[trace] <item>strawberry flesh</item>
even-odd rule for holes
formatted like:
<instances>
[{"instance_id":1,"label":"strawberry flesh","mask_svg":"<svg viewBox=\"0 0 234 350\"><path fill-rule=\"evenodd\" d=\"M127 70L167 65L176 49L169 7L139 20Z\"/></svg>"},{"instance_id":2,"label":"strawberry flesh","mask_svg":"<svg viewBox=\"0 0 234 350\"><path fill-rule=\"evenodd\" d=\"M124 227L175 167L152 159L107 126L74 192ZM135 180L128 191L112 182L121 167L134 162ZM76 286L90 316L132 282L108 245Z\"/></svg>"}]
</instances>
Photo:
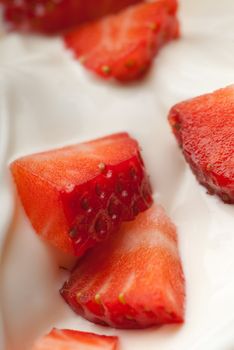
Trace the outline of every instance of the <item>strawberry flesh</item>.
<instances>
[{"instance_id":1,"label":"strawberry flesh","mask_svg":"<svg viewBox=\"0 0 234 350\"><path fill-rule=\"evenodd\" d=\"M153 58L163 44L173 39L178 38L179 34L179 25L176 17L177 5L177 0L160 0L150 3L138 4L122 11L116 15L106 17L91 23L86 24L67 33L64 38L66 46L72 50L77 58L89 69L103 78L114 78L120 81L126 82L142 77L149 68Z\"/></svg>"},{"instance_id":2,"label":"strawberry flesh","mask_svg":"<svg viewBox=\"0 0 234 350\"><path fill-rule=\"evenodd\" d=\"M23 206L36 232L43 238L64 251L80 257L86 250L115 232L123 221L133 220L138 213L150 207L152 203L151 190L149 182L140 153L138 143L126 133L120 133L89 142L20 158L11 164L11 168Z\"/></svg>"},{"instance_id":3,"label":"strawberry flesh","mask_svg":"<svg viewBox=\"0 0 234 350\"><path fill-rule=\"evenodd\" d=\"M169 114L169 122L186 159L199 182L207 188L209 193L219 195L224 202L234 204L234 85L232 85L209 94L203 95L184 102L179 103L172 108Z\"/></svg>"},{"instance_id":4,"label":"strawberry flesh","mask_svg":"<svg viewBox=\"0 0 234 350\"><path fill-rule=\"evenodd\" d=\"M142 328L170 323L183 323L184 311L184 297L185 297L183 272L178 251L176 229L161 207L154 205L150 209L140 214L133 222L125 223L117 234L87 253L78 264L61 290L61 294L74 311L92 322L119 328Z\"/></svg>"},{"instance_id":5,"label":"strawberry flesh","mask_svg":"<svg viewBox=\"0 0 234 350\"><path fill-rule=\"evenodd\" d=\"M67 330L53 329L50 333L38 340L32 348L32 350L116 350L118 342L118 337L100 335L96 334L89 333L71 330Z\"/></svg>"},{"instance_id":6,"label":"strawberry flesh","mask_svg":"<svg viewBox=\"0 0 234 350\"><path fill-rule=\"evenodd\" d=\"M110 13L114 13L119 11L125 7L136 3L142 0L108 0L110 1L102 0L56 0L24 0L17 1L7 0L0 0L0 2L3 6L4 14L4 18L12 29L24 31L43 32L41 33L53 34L67 29L74 25L98 18Z\"/></svg>"}]
</instances>

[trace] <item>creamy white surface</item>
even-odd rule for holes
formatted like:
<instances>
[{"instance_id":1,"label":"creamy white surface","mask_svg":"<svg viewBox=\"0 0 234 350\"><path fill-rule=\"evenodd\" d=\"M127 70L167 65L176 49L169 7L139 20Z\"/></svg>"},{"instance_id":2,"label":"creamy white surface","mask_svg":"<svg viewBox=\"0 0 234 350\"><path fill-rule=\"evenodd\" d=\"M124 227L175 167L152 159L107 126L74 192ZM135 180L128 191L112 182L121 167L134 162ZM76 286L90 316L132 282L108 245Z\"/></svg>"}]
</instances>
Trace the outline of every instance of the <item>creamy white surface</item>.
<instances>
[{"instance_id":1,"label":"creamy white surface","mask_svg":"<svg viewBox=\"0 0 234 350\"><path fill-rule=\"evenodd\" d=\"M102 333L119 335L121 340L121 350L233 350L234 344L234 207L222 203L218 198L207 195L205 189L198 184L180 153L167 122L167 112L175 102L234 83L234 0L183 0L181 4L182 39L165 47L160 53L148 77L141 83L131 86L119 86L104 82L88 74L64 49L60 39L24 38L18 35L2 36L0 42L0 204L1 293L0 350L28 350L33 340L54 326L74 328ZM18 201L14 204L14 192L7 164L20 155L89 139L122 130L129 132L141 142L146 163L158 201L163 204L178 227L180 247L187 283L186 323L181 327L171 326L141 331L119 331L96 326L74 315L60 297L58 291L64 279L64 272L57 267L63 259L35 235Z\"/></svg>"}]
</instances>

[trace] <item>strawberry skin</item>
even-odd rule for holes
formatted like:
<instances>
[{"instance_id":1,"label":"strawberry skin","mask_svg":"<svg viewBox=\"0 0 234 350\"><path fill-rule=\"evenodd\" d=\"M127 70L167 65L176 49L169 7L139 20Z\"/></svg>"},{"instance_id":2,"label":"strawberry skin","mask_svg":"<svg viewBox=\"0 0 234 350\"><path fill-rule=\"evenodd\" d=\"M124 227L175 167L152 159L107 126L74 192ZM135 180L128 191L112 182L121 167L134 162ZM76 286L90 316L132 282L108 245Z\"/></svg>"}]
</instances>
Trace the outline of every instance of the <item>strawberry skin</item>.
<instances>
[{"instance_id":1,"label":"strawberry skin","mask_svg":"<svg viewBox=\"0 0 234 350\"><path fill-rule=\"evenodd\" d=\"M172 108L169 114L169 122L186 159L199 182L207 188L209 193L219 195L224 202L234 204L234 85L232 85L209 94L203 95L184 102L179 103Z\"/></svg>"},{"instance_id":2,"label":"strawberry skin","mask_svg":"<svg viewBox=\"0 0 234 350\"><path fill-rule=\"evenodd\" d=\"M140 214L133 222L125 223L117 234L87 253L78 264L72 273L70 279L66 282L61 290L61 294L74 311L93 322L118 328L143 328L170 323L183 323L184 311L184 280L182 268L178 251L176 229L161 207L154 205L150 209Z\"/></svg>"},{"instance_id":3,"label":"strawberry skin","mask_svg":"<svg viewBox=\"0 0 234 350\"><path fill-rule=\"evenodd\" d=\"M152 203L151 190L149 182L139 150L138 143L126 133L119 133L89 142L20 158L11 164L11 169L24 209L37 233L47 241L64 251L80 257L88 248L105 239L119 228L122 221L133 220L138 213L147 209Z\"/></svg>"},{"instance_id":4,"label":"strawberry skin","mask_svg":"<svg viewBox=\"0 0 234 350\"><path fill-rule=\"evenodd\" d=\"M0 2L3 6L5 20L6 20L11 28L17 30L39 32L50 34L56 33L67 29L74 25L98 18L107 14L117 12L125 7L139 2L140 0L85 0L22 0L18 1L8 0L0 0Z\"/></svg>"},{"instance_id":5,"label":"strawberry skin","mask_svg":"<svg viewBox=\"0 0 234 350\"><path fill-rule=\"evenodd\" d=\"M71 330L67 330L53 329L49 334L38 340L31 350L116 350L118 343L118 337L107 336L89 333Z\"/></svg>"},{"instance_id":6,"label":"strawberry skin","mask_svg":"<svg viewBox=\"0 0 234 350\"><path fill-rule=\"evenodd\" d=\"M119 14L106 17L91 23L86 24L67 33L64 38L66 46L72 50L77 58L83 63L85 67L94 72L103 78L114 78L120 81L126 82L142 77L149 67L154 57L162 45L173 39L178 38L179 34L179 25L176 16L177 4L177 0L159 0L154 2L135 5L120 12Z\"/></svg>"}]
</instances>

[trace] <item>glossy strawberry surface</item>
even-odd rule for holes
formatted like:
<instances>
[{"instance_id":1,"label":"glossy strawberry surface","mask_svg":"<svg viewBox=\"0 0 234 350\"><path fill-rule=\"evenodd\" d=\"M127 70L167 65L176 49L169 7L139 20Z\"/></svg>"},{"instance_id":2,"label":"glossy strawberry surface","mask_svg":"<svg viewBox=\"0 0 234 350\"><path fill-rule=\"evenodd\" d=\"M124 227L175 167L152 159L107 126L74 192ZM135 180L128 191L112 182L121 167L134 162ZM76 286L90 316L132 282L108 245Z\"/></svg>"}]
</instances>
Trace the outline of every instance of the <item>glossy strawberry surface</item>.
<instances>
[{"instance_id":1,"label":"glossy strawberry surface","mask_svg":"<svg viewBox=\"0 0 234 350\"><path fill-rule=\"evenodd\" d=\"M154 205L149 209L140 215L132 222L123 224L119 232L106 241L90 251L79 261L70 278L64 285L61 291L63 297L75 312L93 322L118 328L142 328L171 323L182 323L184 318L184 307L185 293L184 278L178 249L176 229L161 207Z\"/></svg>"},{"instance_id":2,"label":"glossy strawberry surface","mask_svg":"<svg viewBox=\"0 0 234 350\"><path fill-rule=\"evenodd\" d=\"M210 194L217 194L226 203L234 203L234 85L232 85L209 94L197 97L190 100L179 103L172 108L169 115L169 122L186 159L199 182L207 188Z\"/></svg>"},{"instance_id":3,"label":"glossy strawberry surface","mask_svg":"<svg viewBox=\"0 0 234 350\"><path fill-rule=\"evenodd\" d=\"M162 46L170 40L178 38L179 34L179 24L176 17L177 5L177 0L159 0L149 3L138 4L129 8L125 9L116 15L105 17L95 22L89 23L75 29L65 35L65 40L66 46L72 50L74 54L83 64L87 68L105 79L114 78L123 82L131 81L139 78L143 76L149 68L152 62L153 58Z\"/></svg>"},{"instance_id":4,"label":"glossy strawberry surface","mask_svg":"<svg viewBox=\"0 0 234 350\"><path fill-rule=\"evenodd\" d=\"M11 170L24 208L36 232L44 239L66 252L80 256L89 248L106 238L117 230L123 221L133 220L140 212L146 210L152 203L151 190L148 177L140 153L138 143L126 133L119 133L89 142L24 157L14 161L11 165Z\"/></svg>"},{"instance_id":5,"label":"glossy strawberry surface","mask_svg":"<svg viewBox=\"0 0 234 350\"><path fill-rule=\"evenodd\" d=\"M53 329L50 333L46 335L37 341L31 350L117 350L118 338L116 337L107 336L89 333L71 330L57 329Z\"/></svg>"}]
</instances>

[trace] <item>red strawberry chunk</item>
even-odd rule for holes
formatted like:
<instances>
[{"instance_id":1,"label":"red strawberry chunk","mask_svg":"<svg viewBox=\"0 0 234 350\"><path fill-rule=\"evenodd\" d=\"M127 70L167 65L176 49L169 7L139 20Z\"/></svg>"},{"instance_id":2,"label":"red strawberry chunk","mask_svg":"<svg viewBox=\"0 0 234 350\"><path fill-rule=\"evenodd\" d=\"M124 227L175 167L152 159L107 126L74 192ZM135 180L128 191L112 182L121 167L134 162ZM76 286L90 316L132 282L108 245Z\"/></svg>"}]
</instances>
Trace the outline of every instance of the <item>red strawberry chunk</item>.
<instances>
[{"instance_id":1,"label":"red strawberry chunk","mask_svg":"<svg viewBox=\"0 0 234 350\"><path fill-rule=\"evenodd\" d=\"M117 350L118 339L117 337L107 336L71 330L67 330L53 329L49 334L38 340L31 350Z\"/></svg>"},{"instance_id":2,"label":"red strawberry chunk","mask_svg":"<svg viewBox=\"0 0 234 350\"><path fill-rule=\"evenodd\" d=\"M127 6L137 3L142 0L71 0L14 0L0 0L0 4L3 4L4 13L4 17L13 29L28 31L33 31L51 34L64 30L80 23L98 18L107 14L117 12Z\"/></svg>"},{"instance_id":3,"label":"red strawberry chunk","mask_svg":"<svg viewBox=\"0 0 234 350\"><path fill-rule=\"evenodd\" d=\"M152 203L151 190L149 182L139 150L138 143L126 133L120 133L89 142L20 158L11 164L11 168L23 206L36 232L44 239L66 252L80 256L90 247L103 240L118 229L123 220L133 220L138 213L147 209Z\"/></svg>"},{"instance_id":4,"label":"red strawberry chunk","mask_svg":"<svg viewBox=\"0 0 234 350\"><path fill-rule=\"evenodd\" d=\"M72 49L76 57L89 69L104 78L115 78L120 81L128 81L139 78L146 72L150 65L153 58L161 46L170 40L177 38L179 34L179 28L178 21L176 17L177 4L177 0L158 0L158 1L136 5L124 10L119 14L103 18L94 22L75 29L65 35L65 42L68 48Z\"/></svg>"},{"instance_id":5,"label":"red strawberry chunk","mask_svg":"<svg viewBox=\"0 0 234 350\"><path fill-rule=\"evenodd\" d=\"M93 322L118 328L144 328L149 326L183 322L184 312L184 297L185 297L183 272L178 251L176 229L161 207L155 205L140 215L132 222L124 224L118 233L105 242L99 245L92 250L81 260L61 290L61 294L74 311Z\"/></svg>"},{"instance_id":6,"label":"red strawberry chunk","mask_svg":"<svg viewBox=\"0 0 234 350\"><path fill-rule=\"evenodd\" d=\"M190 165L199 182L207 188L210 194L216 194L221 197L224 202L234 204L234 85L232 85L209 94L203 95L184 102L179 103L172 108L169 115L169 121L175 135L187 161Z\"/></svg>"}]
</instances>

